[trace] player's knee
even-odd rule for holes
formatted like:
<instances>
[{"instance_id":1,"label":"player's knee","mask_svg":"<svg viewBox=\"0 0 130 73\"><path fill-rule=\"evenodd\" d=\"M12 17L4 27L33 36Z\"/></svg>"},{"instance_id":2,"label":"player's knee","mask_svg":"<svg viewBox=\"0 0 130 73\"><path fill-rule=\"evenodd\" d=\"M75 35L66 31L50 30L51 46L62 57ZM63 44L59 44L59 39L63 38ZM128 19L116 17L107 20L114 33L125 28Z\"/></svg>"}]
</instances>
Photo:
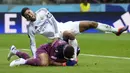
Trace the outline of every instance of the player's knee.
<instances>
[{"instance_id":1,"label":"player's knee","mask_svg":"<svg viewBox=\"0 0 130 73\"><path fill-rule=\"evenodd\" d=\"M92 28L96 28L98 24L97 22L93 21L81 21L80 24L80 32L82 32L88 29Z\"/></svg>"},{"instance_id":2,"label":"player's knee","mask_svg":"<svg viewBox=\"0 0 130 73\"><path fill-rule=\"evenodd\" d=\"M89 23L91 28L96 28L98 24L98 23L94 21L90 21Z\"/></svg>"},{"instance_id":3,"label":"player's knee","mask_svg":"<svg viewBox=\"0 0 130 73\"><path fill-rule=\"evenodd\" d=\"M75 35L72 33L68 31L65 31L63 34L63 38L66 40L74 40L75 39Z\"/></svg>"}]
</instances>

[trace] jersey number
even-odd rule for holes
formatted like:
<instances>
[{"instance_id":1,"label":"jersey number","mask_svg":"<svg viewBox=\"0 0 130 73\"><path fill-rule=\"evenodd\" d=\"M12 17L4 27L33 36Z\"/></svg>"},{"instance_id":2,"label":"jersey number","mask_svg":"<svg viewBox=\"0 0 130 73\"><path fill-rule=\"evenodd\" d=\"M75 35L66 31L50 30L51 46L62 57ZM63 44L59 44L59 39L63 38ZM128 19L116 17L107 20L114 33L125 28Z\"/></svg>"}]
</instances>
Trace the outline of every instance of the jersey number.
<instances>
[{"instance_id":1,"label":"jersey number","mask_svg":"<svg viewBox=\"0 0 130 73\"><path fill-rule=\"evenodd\" d=\"M52 16L52 14L51 13L47 13L47 18L51 18Z\"/></svg>"}]
</instances>

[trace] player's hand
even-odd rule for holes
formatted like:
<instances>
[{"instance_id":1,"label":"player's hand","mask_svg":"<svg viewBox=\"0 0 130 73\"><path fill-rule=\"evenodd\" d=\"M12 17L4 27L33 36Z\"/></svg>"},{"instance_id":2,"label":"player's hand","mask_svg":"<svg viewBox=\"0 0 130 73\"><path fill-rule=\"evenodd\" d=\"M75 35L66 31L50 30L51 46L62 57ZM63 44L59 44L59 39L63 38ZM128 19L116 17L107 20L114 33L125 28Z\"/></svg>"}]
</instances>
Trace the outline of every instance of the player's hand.
<instances>
[{"instance_id":1,"label":"player's hand","mask_svg":"<svg viewBox=\"0 0 130 73\"><path fill-rule=\"evenodd\" d=\"M73 66L78 63L74 60L68 60L67 62L63 63L63 66Z\"/></svg>"},{"instance_id":2,"label":"player's hand","mask_svg":"<svg viewBox=\"0 0 130 73\"><path fill-rule=\"evenodd\" d=\"M67 66L73 66L78 63L74 60L68 60L66 63Z\"/></svg>"}]
</instances>

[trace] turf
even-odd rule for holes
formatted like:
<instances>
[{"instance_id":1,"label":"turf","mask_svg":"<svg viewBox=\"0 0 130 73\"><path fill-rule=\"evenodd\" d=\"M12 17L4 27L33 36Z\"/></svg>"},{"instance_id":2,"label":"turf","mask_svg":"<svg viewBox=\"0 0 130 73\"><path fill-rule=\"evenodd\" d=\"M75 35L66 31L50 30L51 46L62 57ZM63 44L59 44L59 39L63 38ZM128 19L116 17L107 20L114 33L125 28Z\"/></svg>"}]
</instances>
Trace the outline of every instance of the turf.
<instances>
[{"instance_id":1,"label":"turf","mask_svg":"<svg viewBox=\"0 0 130 73\"><path fill-rule=\"evenodd\" d=\"M39 67L25 66L9 67L9 64L12 60L17 58L18 57L13 57L11 61L7 61L7 56L9 49L9 48L12 44L16 46L18 48L23 49L29 49L29 39L27 35L25 34L1 34L0 37L0 73L36 73L129 73L130 71L130 60L122 59L103 58L98 57L94 57L79 55L79 62L77 66L73 67ZM111 56L126 57L130 57L130 45L129 47L130 41L130 34L122 34L122 35L118 37L113 34L81 34L76 37L78 41L79 45L81 49L81 53L84 54L89 54L100 55ZM50 40L48 40L42 36L41 35L37 35L36 37L37 47L41 44L48 42L52 41ZM31 55L30 51L25 51L27 52Z\"/></svg>"}]
</instances>

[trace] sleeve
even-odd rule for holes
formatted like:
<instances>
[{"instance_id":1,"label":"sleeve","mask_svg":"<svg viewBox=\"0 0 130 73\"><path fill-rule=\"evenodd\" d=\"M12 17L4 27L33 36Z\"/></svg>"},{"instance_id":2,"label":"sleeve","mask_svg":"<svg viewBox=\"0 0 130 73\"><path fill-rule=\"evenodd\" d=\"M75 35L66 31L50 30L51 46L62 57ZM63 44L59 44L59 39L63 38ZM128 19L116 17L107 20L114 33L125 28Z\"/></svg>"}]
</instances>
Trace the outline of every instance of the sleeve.
<instances>
[{"instance_id":1,"label":"sleeve","mask_svg":"<svg viewBox=\"0 0 130 73\"><path fill-rule=\"evenodd\" d=\"M59 38L58 30L57 23L57 22L53 15L48 11L47 14L48 12L47 16L51 18L49 20L51 21L53 28L54 26L55 32L55 36L53 37L58 38Z\"/></svg>"},{"instance_id":2,"label":"sleeve","mask_svg":"<svg viewBox=\"0 0 130 73\"><path fill-rule=\"evenodd\" d=\"M28 36L30 39L30 47L34 58L36 58L36 45L35 38L35 34L29 27L28 32Z\"/></svg>"},{"instance_id":3,"label":"sleeve","mask_svg":"<svg viewBox=\"0 0 130 73\"><path fill-rule=\"evenodd\" d=\"M45 8L43 8L44 12L45 13L46 13L47 18L50 24L52 24L52 25L54 28L55 33L54 38L59 38L60 37L59 34L57 25L57 21L53 15Z\"/></svg>"}]
</instances>

